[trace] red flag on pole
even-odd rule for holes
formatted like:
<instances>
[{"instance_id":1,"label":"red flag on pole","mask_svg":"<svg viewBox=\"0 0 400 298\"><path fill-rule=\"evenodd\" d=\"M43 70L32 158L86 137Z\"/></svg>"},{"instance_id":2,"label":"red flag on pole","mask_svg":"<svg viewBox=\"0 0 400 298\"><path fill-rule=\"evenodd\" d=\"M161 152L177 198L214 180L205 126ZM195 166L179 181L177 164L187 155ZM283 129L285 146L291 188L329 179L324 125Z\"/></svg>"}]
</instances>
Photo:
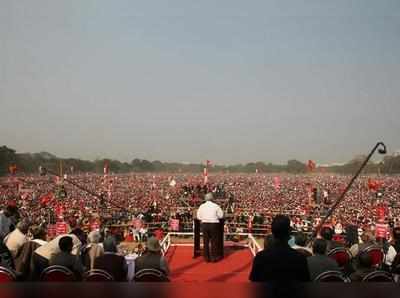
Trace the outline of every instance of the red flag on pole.
<instances>
[{"instance_id":1,"label":"red flag on pole","mask_svg":"<svg viewBox=\"0 0 400 298\"><path fill-rule=\"evenodd\" d=\"M104 163L104 175L108 175L109 173L109 164L108 160L105 160Z\"/></svg>"},{"instance_id":2,"label":"red flag on pole","mask_svg":"<svg viewBox=\"0 0 400 298\"><path fill-rule=\"evenodd\" d=\"M314 161L310 160L308 162L308 166L307 164L309 171L314 171L316 167L316 163Z\"/></svg>"}]
</instances>

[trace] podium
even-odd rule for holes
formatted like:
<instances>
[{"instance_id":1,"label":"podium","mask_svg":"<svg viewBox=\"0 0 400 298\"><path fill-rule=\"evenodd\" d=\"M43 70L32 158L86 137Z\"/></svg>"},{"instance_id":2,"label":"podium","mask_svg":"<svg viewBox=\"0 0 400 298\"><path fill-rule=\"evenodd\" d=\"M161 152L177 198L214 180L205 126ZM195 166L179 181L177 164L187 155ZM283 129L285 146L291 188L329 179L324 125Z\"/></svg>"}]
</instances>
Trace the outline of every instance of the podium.
<instances>
[{"instance_id":1,"label":"podium","mask_svg":"<svg viewBox=\"0 0 400 298\"><path fill-rule=\"evenodd\" d=\"M195 218L194 221L194 243L193 258L195 258L202 255L201 244L201 239L200 235L201 231L201 221ZM218 247L218 256L222 258L224 257L224 227L225 219L221 219L219 220L218 231L218 239L217 243Z\"/></svg>"}]
</instances>

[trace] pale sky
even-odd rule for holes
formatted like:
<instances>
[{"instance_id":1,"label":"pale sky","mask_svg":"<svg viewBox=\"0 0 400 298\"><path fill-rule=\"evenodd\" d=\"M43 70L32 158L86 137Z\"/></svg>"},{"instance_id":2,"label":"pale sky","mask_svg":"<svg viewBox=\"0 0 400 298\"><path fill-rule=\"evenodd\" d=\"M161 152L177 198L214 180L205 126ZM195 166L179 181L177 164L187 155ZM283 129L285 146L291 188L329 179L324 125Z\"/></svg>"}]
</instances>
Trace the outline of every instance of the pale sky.
<instances>
[{"instance_id":1,"label":"pale sky","mask_svg":"<svg viewBox=\"0 0 400 298\"><path fill-rule=\"evenodd\" d=\"M128 161L136 157L164 161L199 162L209 159L219 164L258 161L283 163L292 158L303 160L313 159L320 163L347 161L357 154L368 152L377 141L383 140L391 151L400 149L400 1L353 0L253 1L218 0L134 1L78 1L0 0L0 143L22 152L48 151L62 157L76 157L90 159L105 157Z\"/></svg>"}]
</instances>

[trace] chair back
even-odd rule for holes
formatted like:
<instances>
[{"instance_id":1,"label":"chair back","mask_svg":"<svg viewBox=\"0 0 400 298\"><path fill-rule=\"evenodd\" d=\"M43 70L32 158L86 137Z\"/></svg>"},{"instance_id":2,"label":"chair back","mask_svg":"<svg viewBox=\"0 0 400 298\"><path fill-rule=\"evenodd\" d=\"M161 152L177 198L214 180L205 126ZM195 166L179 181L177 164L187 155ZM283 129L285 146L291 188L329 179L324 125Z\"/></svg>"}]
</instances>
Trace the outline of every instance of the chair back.
<instances>
[{"instance_id":1,"label":"chair back","mask_svg":"<svg viewBox=\"0 0 400 298\"><path fill-rule=\"evenodd\" d=\"M314 282L350 282L350 279L344 276L342 272L338 271L326 271L317 276L314 280Z\"/></svg>"},{"instance_id":2,"label":"chair back","mask_svg":"<svg viewBox=\"0 0 400 298\"><path fill-rule=\"evenodd\" d=\"M312 256L312 253L309 251L305 249L301 248L296 248L296 252L297 251L303 255L303 256L308 257Z\"/></svg>"},{"instance_id":3,"label":"chair back","mask_svg":"<svg viewBox=\"0 0 400 298\"><path fill-rule=\"evenodd\" d=\"M16 281L16 274L11 270L7 268L3 267L0 266L0 283L8 283Z\"/></svg>"},{"instance_id":4,"label":"chair back","mask_svg":"<svg viewBox=\"0 0 400 298\"><path fill-rule=\"evenodd\" d=\"M87 271L84 275L83 279L84 281L93 282L109 282L114 281L114 280L113 276L106 271L98 269L92 269L94 270Z\"/></svg>"},{"instance_id":5,"label":"chair back","mask_svg":"<svg viewBox=\"0 0 400 298\"><path fill-rule=\"evenodd\" d=\"M378 246L374 245L371 245L364 249L360 254L363 253L368 253L371 258L372 266L374 267L378 267L382 264L384 257L384 253L382 248Z\"/></svg>"},{"instance_id":6,"label":"chair back","mask_svg":"<svg viewBox=\"0 0 400 298\"><path fill-rule=\"evenodd\" d=\"M74 275L72 271L64 266L54 265L55 266L50 266L45 269L42 273L40 279L41 281L48 282L69 282L74 281L76 280Z\"/></svg>"},{"instance_id":7,"label":"chair back","mask_svg":"<svg viewBox=\"0 0 400 298\"><path fill-rule=\"evenodd\" d=\"M385 271L384 271L376 270L378 271L374 271L365 276L362 281L365 282L394 282L393 276L389 273Z\"/></svg>"},{"instance_id":8,"label":"chair back","mask_svg":"<svg viewBox=\"0 0 400 298\"><path fill-rule=\"evenodd\" d=\"M135 274L134 280L137 282L169 282L169 280L167 276L161 271L156 269L142 269Z\"/></svg>"},{"instance_id":9,"label":"chair back","mask_svg":"<svg viewBox=\"0 0 400 298\"><path fill-rule=\"evenodd\" d=\"M335 260L340 268L344 268L345 266L351 262L352 256L352 255L349 250L343 247L339 247L331 250L328 254L328 256Z\"/></svg>"}]
</instances>

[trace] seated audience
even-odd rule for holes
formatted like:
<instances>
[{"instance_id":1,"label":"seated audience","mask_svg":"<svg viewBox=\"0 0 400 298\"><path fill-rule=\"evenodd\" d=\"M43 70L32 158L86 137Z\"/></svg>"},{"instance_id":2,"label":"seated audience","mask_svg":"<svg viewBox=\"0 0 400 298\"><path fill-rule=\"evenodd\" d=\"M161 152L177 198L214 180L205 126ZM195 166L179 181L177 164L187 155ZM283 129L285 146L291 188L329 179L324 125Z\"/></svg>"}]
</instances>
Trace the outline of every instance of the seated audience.
<instances>
[{"instance_id":1,"label":"seated audience","mask_svg":"<svg viewBox=\"0 0 400 298\"><path fill-rule=\"evenodd\" d=\"M33 270L32 265L33 260L32 259L33 254L36 249L41 246L47 243L46 241L46 230L38 226L34 226L30 228L33 239L27 242L22 246L21 251L17 258L15 259L16 271L20 273L23 279L27 278L32 270Z\"/></svg>"},{"instance_id":2,"label":"seated audience","mask_svg":"<svg viewBox=\"0 0 400 298\"><path fill-rule=\"evenodd\" d=\"M99 243L101 238L101 235L99 231L93 231L89 233L88 238L88 243L84 249L83 248L82 256L83 262L86 268L89 269L93 269L94 265L94 262L96 258L103 255L104 254L104 250L101 244Z\"/></svg>"},{"instance_id":3,"label":"seated audience","mask_svg":"<svg viewBox=\"0 0 400 298\"><path fill-rule=\"evenodd\" d=\"M38 279L43 270L49 266L49 262L52 256L61 252L59 244L60 239L64 237L70 237L73 243L72 254L75 255L79 255L81 244L80 240L73 234L64 234L58 236L49 242L44 244L45 245L40 246L34 251L32 259L32 279Z\"/></svg>"},{"instance_id":4,"label":"seated audience","mask_svg":"<svg viewBox=\"0 0 400 298\"><path fill-rule=\"evenodd\" d=\"M290 221L288 217L283 215L278 215L273 219L271 227L274 238L274 245L266 250L260 252L254 257L252 268L249 279L254 282L259 282L276 281L281 282L304 281L309 281L310 277L308 269L306 257L289 246L288 242L291 230L290 225Z\"/></svg>"},{"instance_id":5,"label":"seated audience","mask_svg":"<svg viewBox=\"0 0 400 298\"><path fill-rule=\"evenodd\" d=\"M392 245L398 254L399 252L400 254L400 227L394 227L392 233Z\"/></svg>"},{"instance_id":6,"label":"seated audience","mask_svg":"<svg viewBox=\"0 0 400 298\"><path fill-rule=\"evenodd\" d=\"M117 246L115 238L111 236L108 236L103 243L104 250L104 254L98 257L94 260L94 264L93 269L100 269L106 271L113 276L115 281L127 281L127 274L128 270L126 261L124 257L117 254Z\"/></svg>"},{"instance_id":7,"label":"seated audience","mask_svg":"<svg viewBox=\"0 0 400 298\"><path fill-rule=\"evenodd\" d=\"M14 269L15 268L14 263L13 257L12 257L11 253L5 244L1 241L0 242L0 266L3 267L10 269Z\"/></svg>"},{"instance_id":8,"label":"seated audience","mask_svg":"<svg viewBox=\"0 0 400 298\"><path fill-rule=\"evenodd\" d=\"M272 234L269 234L265 237L264 242L264 250L265 250L272 247L274 243L274 238Z\"/></svg>"},{"instance_id":9,"label":"seated audience","mask_svg":"<svg viewBox=\"0 0 400 298\"><path fill-rule=\"evenodd\" d=\"M73 242L72 238L68 236L64 236L59 240L59 244L60 252L53 255L50 259L49 264L50 266L57 265L66 267L71 270L75 274L78 279L80 278L84 270L80 260L78 256L72 254L73 246Z\"/></svg>"},{"instance_id":10,"label":"seated audience","mask_svg":"<svg viewBox=\"0 0 400 298\"><path fill-rule=\"evenodd\" d=\"M295 244L291 247L294 249L298 251L306 256L308 256L312 255L312 250L308 247L306 246L307 240L307 239L306 235L302 232L299 232L294 235L295 240Z\"/></svg>"},{"instance_id":11,"label":"seated audience","mask_svg":"<svg viewBox=\"0 0 400 298\"><path fill-rule=\"evenodd\" d=\"M326 240L322 239L316 239L313 244L313 253L314 255L307 258L308 267L310 274L311 279L313 280L319 275L324 272L329 271L339 271L340 269L336 261L326 255L327 244Z\"/></svg>"},{"instance_id":12,"label":"seated audience","mask_svg":"<svg viewBox=\"0 0 400 298\"><path fill-rule=\"evenodd\" d=\"M135 272L145 269L156 269L161 271L168 276L170 271L166 259L162 256L161 251L161 247L158 240L154 237L149 237L146 243L146 249L144 253L139 257L135 261Z\"/></svg>"},{"instance_id":13,"label":"seated audience","mask_svg":"<svg viewBox=\"0 0 400 298\"><path fill-rule=\"evenodd\" d=\"M18 255L22 247L28 240L27 234L29 230L29 223L26 221L20 221L17 225L16 229L10 233L5 237L4 242L10 251L14 259L17 258Z\"/></svg>"},{"instance_id":14,"label":"seated audience","mask_svg":"<svg viewBox=\"0 0 400 298\"><path fill-rule=\"evenodd\" d=\"M372 261L370 255L367 253L362 253L357 256L358 261L358 265L356 271L351 274L350 277L351 281L355 282L362 281L363 278L367 275L375 270L372 265Z\"/></svg>"},{"instance_id":15,"label":"seated audience","mask_svg":"<svg viewBox=\"0 0 400 298\"><path fill-rule=\"evenodd\" d=\"M354 244L354 245L350 247L350 251L352 255L352 256L356 256L366 248L372 245L376 245L375 238L371 232L372 231L365 231L361 236L361 243Z\"/></svg>"},{"instance_id":16,"label":"seated audience","mask_svg":"<svg viewBox=\"0 0 400 298\"><path fill-rule=\"evenodd\" d=\"M327 246L326 250L328 253L333 249L338 247L342 247L343 245L333 240L334 232L334 231L332 228L328 227L323 227L320 232L321 237L326 240Z\"/></svg>"}]
</instances>

